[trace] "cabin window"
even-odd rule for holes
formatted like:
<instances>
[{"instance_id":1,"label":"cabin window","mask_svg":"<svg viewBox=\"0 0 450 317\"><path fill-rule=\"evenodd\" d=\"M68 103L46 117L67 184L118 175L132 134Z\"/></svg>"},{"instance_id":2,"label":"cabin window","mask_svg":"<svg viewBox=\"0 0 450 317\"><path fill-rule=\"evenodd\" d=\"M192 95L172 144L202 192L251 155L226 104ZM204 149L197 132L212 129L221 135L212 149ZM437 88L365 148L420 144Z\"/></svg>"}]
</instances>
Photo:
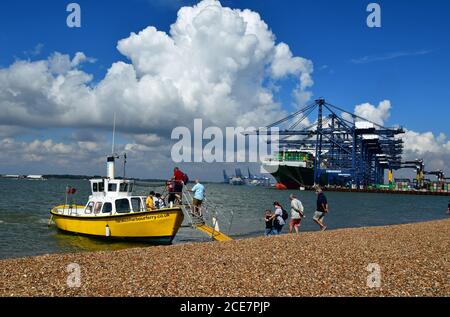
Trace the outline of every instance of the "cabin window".
<instances>
[{"instance_id":1,"label":"cabin window","mask_svg":"<svg viewBox=\"0 0 450 317\"><path fill-rule=\"evenodd\" d=\"M98 187L97 183L93 183L92 186L92 191L94 192L98 192Z\"/></svg>"},{"instance_id":2,"label":"cabin window","mask_svg":"<svg viewBox=\"0 0 450 317\"><path fill-rule=\"evenodd\" d=\"M94 213L96 214L100 213L102 208L102 204L103 206L102 202L98 202L95 204Z\"/></svg>"},{"instance_id":3,"label":"cabin window","mask_svg":"<svg viewBox=\"0 0 450 317\"><path fill-rule=\"evenodd\" d=\"M128 190L128 184L126 183L121 183L120 186L120 192L127 192Z\"/></svg>"},{"instance_id":4,"label":"cabin window","mask_svg":"<svg viewBox=\"0 0 450 317\"><path fill-rule=\"evenodd\" d=\"M102 182L100 183L98 183L98 190L99 192L103 192L104 190L104 183Z\"/></svg>"},{"instance_id":5,"label":"cabin window","mask_svg":"<svg viewBox=\"0 0 450 317\"><path fill-rule=\"evenodd\" d=\"M129 186L129 192L132 192L133 190L133 183L130 183Z\"/></svg>"},{"instance_id":6,"label":"cabin window","mask_svg":"<svg viewBox=\"0 0 450 317\"><path fill-rule=\"evenodd\" d=\"M109 184L108 187L108 191L111 192L116 192L117 190L117 184Z\"/></svg>"},{"instance_id":7,"label":"cabin window","mask_svg":"<svg viewBox=\"0 0 450 317\"><path fill-rule=\"evenodd\" d=\"M131 202L133 211L135 212L139 212L143 211L143 209L142 202L140 198L131 198Z\"/></svg>"},{"instance_id":8,"label":"cabin window","mask_svg":"<svg viewBox=\"0 0 450 317\"><path fill-rule=\"evenodd\" d=\"M86 208L85 213L87 214L91 214L93 211L94 206L94 202L89 202Z\"/></svg>"},{"instance_id":9,"label":"cabin window","mask_svg":"<svg viewBox=\"0 0 450 317\"><path fill-rule=\"evenodd\" d=\"M103 206L103 213L111 213L112 211L112 204L110 203L105 203Z\"/></svg>"},{"instance_id":10,"label":"cabin window","mask_svg":"<svg viewBox=\"0 0 450 317\"><path fill-rule=\"evenodd\" d=\"M131 211L130 207L130 203L128 199L119 199L115 201L116 212L119 213L128 213Z\"/></svg>"}]
</instances>

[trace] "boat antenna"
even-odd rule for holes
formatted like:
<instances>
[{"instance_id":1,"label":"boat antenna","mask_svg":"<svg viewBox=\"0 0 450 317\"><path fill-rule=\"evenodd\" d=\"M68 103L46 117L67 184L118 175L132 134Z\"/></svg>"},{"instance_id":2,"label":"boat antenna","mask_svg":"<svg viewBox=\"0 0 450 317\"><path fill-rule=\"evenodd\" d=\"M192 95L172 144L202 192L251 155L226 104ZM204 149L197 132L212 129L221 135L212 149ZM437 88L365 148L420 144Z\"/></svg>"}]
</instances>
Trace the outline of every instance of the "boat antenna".
<instances>
[{"instance_id":1,"label":"boat antenna","mask_svg":"<svg viewBox=\"0 0 450 317\"><path fill-rule=\"evenodd\" d=\"M124 153L123 158L124 162L123 160L123 179L125 179L126 175L126 167L127 159L127 155L128 154Z\"/></svg>"},{"instance_id":2,"label":"boat antenna","mask_svg":"<svg viewBox=\"0 0 450 317\"><path fill-rule=\"evenodd\" d=\"M116 122L116 112L114 112L113 128L112 145L112 154L114 157L115 145L115 138Z\"/></svg>"}]
</instances>

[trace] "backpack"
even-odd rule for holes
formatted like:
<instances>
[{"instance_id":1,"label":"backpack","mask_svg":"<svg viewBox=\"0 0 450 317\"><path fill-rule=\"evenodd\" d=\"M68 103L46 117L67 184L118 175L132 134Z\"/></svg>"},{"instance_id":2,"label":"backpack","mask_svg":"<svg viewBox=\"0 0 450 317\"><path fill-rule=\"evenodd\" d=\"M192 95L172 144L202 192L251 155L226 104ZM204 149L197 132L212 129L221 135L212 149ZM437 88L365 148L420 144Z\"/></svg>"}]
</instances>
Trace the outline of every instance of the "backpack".
<instances>
[{"instance_id":1,"label":"backpack","mask_svg":"<svg viewBox=\"0 0 450 317\"><path fill-rule=\"evenodd\" d=\"M187 174L183 173L183 181L185 185L187 185L189 181L189 178Z\"/></svg>"},{"instance_id":2,"label":"backpack","mask_svg":"<svg viewBox=\"0 0 450 317\"><path fill-rule=\"evenodd\" d=\"M287 220L289 216L287 211L283 208L282 209L282 218L283 220Z\"/></svg>"}]
</instances>

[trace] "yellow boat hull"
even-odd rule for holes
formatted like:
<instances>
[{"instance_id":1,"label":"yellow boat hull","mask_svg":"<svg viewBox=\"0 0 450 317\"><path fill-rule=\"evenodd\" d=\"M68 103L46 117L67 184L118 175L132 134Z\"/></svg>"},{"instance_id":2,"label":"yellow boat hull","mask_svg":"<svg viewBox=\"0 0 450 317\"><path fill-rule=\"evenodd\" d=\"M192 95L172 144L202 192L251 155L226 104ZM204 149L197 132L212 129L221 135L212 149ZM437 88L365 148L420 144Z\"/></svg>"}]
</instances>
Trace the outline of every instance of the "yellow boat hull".
<instances>
[{"instance_id":1,"label":"yellow boat hull","mask_svg":"<svg viewBox=\"0 0 450 317\"><path fill-rule=\"evenodd\" d=\"M51 212L53 220L57 228L63 231L78 234L110 238L144 240L157 243L171 243L178 231L183 221L184 216L181 208L162 209L162 210L107 216L87 217L71 215L63 215L57 212L58 209L63 209L64 205L54 208Z\"/></svg>"}]
</instances>

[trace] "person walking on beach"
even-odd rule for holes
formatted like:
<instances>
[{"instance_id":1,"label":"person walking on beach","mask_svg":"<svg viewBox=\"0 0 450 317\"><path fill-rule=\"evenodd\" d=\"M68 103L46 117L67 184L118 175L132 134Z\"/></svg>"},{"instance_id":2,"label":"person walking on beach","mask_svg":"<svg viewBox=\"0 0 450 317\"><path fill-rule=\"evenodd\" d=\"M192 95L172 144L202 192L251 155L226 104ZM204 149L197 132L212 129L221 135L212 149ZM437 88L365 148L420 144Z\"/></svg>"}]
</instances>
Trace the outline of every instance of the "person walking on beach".
<instances>
[{"instance_id":1,"label":"person walking on beach","mask_svg":"<svg viewBox=\"0 0 450 317\"><path fill-rule=\"evenodd\" d=\"M302 219L304 216L304 209L302 204L300 200L297 199L296 195L292 194L290 195L291 205L291 218L289 226L289 233L293 233L294 228L297 234L299 233L299 228L301 224Z\"/></svg>"},{"instance_id":2,"label":"person walking on beach","mask_svg":"<svg viewBox=\"0 0 450 317\"><path fill-rule=\"evenodd\" d=\"M265 223L265 237L273 235L273 229L274 231L273 224L273 212L269 210L266 210L265 215L265 219L264 217Z\"/></svg>"},{"instance_id":3,"label":"person walking on beach","mask_svg":"<svg viewBox=\"0 0 450 317\"><path fill-rule=\"evenodd\" d=\"M324 216L328 213L328 203L326 198L320 187L316 187L317 201L317 207L313 219L320 227L321 231L325 231L327 227L324 225L323 220Z\"/></svg>"},{"instance_id":4,"label":"person walking on beach","mask_svg":"<svg viewBox=\"0 0 450 317\"><path fill-rule=\"evenodd\" d=\"M205 197L205 186L200 183L199 179L195 179L195 184L190 191L194 194L193 200L192 205L193 203L193 213L201 217L202 215L201 208L203 201Z\"/></svg>"},{"instance_id":5,"label":"person walking on beach","mask_svg":"<svg viewBox=\"0 0 450 317\"><path fill-rule=\"evenodd\" d=\"M272 217L273 223L273 229L274 227L273 233L274 235L278 235L281 233L282 229L285 224L285 220L283 218L283 209L280 203L278 202L274 202L275 213L274 213Z\"/></svg>"}]
</instances>

